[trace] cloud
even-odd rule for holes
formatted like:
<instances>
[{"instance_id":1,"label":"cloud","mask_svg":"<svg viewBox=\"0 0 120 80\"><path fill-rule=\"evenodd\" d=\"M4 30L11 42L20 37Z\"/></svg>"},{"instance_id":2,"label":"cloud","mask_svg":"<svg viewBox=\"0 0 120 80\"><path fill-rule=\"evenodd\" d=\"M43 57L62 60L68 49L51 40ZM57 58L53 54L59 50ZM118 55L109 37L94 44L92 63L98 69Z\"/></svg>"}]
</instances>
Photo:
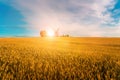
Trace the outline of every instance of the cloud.
<instances>
[{"instance_id":1,"label":"cloud","mask_svg":"<svg viewBox=\"0 0 120 80\"><path fill-rule=\"evenodd\" d=\"M61 34L62 33L68 33L75 36L113 36L120 36L120 29L119 25L115 25L114 27L110 27L107 25L104 24L115 24L115 19L111 16L113 15L109 10L113 9L116 3L116 0L10 0L12 1L7 1L9 4L21 12L21 13L24 17L24 21L28 23L29 25L29 27L28 28L36 30L36 34L38 34L39 30L49 28L57 29L59 26ZM120 12L116 10L117 14L118 13Z\"/></svg>"}]
</instances>

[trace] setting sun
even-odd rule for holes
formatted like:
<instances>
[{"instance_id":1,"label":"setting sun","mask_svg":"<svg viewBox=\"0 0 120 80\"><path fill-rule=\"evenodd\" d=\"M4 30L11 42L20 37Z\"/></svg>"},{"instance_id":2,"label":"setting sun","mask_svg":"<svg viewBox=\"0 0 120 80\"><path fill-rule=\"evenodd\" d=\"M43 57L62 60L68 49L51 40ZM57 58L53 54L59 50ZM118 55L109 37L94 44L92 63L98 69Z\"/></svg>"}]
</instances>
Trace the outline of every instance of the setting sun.
<instances>
[{"instance_id":1,"label":"setting sun","mask_svg":"<svg viewBox=\"0 0 120 80\"><path fill-rule=\"evenodd\" d=\"M55 36L55 32L51 29L50 29L48 30L47 31L47 36L51 37Z\"/></svg>"}]
</instances>

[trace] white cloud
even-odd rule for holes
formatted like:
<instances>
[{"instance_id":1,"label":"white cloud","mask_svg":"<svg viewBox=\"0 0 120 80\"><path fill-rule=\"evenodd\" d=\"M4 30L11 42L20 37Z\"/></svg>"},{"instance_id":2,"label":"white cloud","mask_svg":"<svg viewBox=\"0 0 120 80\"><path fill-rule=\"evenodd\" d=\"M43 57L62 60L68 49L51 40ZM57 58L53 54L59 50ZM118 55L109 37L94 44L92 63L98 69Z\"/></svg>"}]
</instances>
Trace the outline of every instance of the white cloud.
<instances>
[{"instance_id":1,"label":"white cloud","mask_svg":"<svg viewBox=\"0 0 120 80\"><path fill-rule=\"evenodd\" d=\"M13 7L20 11L23 16L24 14L24 21L25 21L32 27L27 27L30 28L37 30L35 31L39 31L39 30L51 27L55 29L58 27L60 28L60 32L63 33L69 33L69 34L77 36L77 35L84 36L120 36L120 29L119 25L114 27L110 27L106 26L101 27L102 24L110 23L114 23L114 18L111 17L112 14L107 10L110 9L114 8L114 6L116 2L115 0L11 0L13 1L9 2Z\"/></svg>"}]
</instances>

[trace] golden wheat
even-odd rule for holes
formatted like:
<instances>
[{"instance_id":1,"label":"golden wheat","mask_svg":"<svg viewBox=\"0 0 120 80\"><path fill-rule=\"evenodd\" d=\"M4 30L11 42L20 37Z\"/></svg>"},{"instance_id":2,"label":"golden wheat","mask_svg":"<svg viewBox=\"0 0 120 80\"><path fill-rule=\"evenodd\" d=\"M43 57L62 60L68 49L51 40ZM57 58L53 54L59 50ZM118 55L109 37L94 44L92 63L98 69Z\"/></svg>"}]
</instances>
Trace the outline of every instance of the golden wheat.
<instances>
[{"instance_id":1,"label":"golden wheat","mask_svg":"<svg viewBox=\"0 0 120 80\"><path fill-rule=\"evenodd\" d=\"M120 38L0 38L0 80L120 80Z\"/></svg>"}]
</instances>

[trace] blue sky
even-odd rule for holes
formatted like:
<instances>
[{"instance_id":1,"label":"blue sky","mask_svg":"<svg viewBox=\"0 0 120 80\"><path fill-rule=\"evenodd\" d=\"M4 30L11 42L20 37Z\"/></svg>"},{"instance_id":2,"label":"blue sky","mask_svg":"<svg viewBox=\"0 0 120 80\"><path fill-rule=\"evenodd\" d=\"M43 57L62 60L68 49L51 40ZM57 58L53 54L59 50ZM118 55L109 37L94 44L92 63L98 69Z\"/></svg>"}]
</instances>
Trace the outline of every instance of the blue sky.
<instances>
[{"instance_id":1,"label":"blue sky","mask_svg":"<svg viewBox=\"0 0 120 80\"><path fill-rule=\"evenodd\" d=\"M21 26L19 25L25 25L25 23L26 22L22 21L23 16L19 13L20 12L16 10L10 6L6 4L2 3L0 3L0 36L4 37L5 36L12 36L23 35L24 32L25 34L25 28L24 28Z\"/></svg>"},{"instance_id":2,"label":"blue sky","mask_svg":"<svg viewBox=\"0 0 120 80\"><path fill-rule=\"evenodd\" d=\"M60 30L60 34L69 34L73 36L82 36L107 37L120 37L120 0L0 0L0 37L5 37L28 36L39 36L39 31L44 29L46 30L50 28L54 29L55 31L58 27Z\"/></svg>"}]
</instances>

